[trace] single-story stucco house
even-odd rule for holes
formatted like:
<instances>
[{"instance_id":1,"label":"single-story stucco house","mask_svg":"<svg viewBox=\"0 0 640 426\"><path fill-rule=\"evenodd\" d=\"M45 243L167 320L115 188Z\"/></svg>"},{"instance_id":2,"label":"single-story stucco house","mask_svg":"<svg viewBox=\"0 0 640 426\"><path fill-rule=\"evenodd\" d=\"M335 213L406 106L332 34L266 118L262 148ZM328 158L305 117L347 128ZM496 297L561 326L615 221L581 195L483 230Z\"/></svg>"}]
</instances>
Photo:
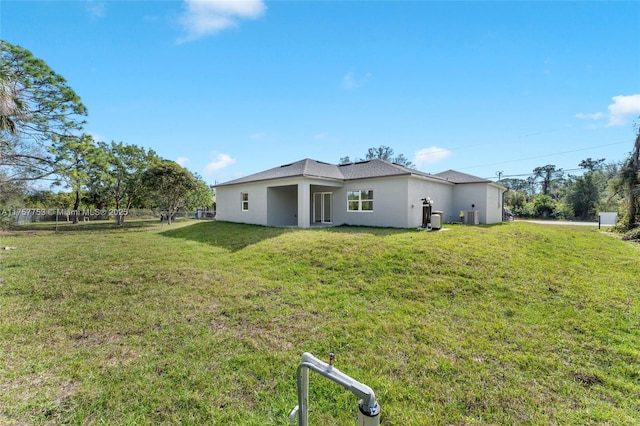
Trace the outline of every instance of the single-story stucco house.
<instances>
[{"instance_id":1,"label":"single-story stucco house","mask_svg":"<svg viewBox=\"0 0 640 426\"><path fill-rule=\"evenodd\" d=\"M416 228L422 225L422 199L428 197L433 201L433 211L441 211L443 222L460 222L460 212L475 211L476 223L489 224L502 221L502 196L506 188L491 181L451 170L436 174L429 174L378 159L338 165L308 159L296 162L216 185L216 219L224 221L273 226L307 228L315 226L348 225L406 228Z\"/></svg>"}]
</instances>

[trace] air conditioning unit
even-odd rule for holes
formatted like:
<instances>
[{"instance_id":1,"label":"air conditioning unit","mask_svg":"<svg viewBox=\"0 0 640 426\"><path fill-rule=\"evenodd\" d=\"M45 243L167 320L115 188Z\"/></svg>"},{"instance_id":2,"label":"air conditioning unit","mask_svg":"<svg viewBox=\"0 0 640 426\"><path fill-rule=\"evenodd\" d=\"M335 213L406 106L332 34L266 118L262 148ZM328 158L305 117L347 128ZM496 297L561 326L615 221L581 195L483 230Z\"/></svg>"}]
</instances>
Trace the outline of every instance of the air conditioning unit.
<instances>
[{"instance_id":1,"label":"air conditioning unit","mask_svg":"<svg viewBox=\"0 0 640 426\"><path fill-rule=\"evenodd\" d=\"M478 225L479 223L479 211L477 210L473 210L469 211L466 211L464 221L465 219L465 224L474 225Z\"/></svg>"}]
</instances>

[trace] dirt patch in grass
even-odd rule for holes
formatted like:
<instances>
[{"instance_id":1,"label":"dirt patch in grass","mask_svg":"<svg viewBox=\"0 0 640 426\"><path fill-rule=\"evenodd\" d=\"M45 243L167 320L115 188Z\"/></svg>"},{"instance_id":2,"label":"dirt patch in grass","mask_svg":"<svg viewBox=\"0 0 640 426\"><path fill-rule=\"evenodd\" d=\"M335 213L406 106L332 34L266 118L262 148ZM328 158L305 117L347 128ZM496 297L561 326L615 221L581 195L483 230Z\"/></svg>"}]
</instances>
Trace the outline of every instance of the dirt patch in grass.
<instances>
[{"instance_id":1,"label":"dirt patch in grass","mask_svg":"<svg viewBox=\"0 0 640 426\"><path fill-rule=\"evenodd\" d=\"M601 379L596 375L591 373L581 372L576 372L570 376L578 383L587 387L590 387L594 385L598 385L603 383L602 379Z\"/></svg>"}]
</instances>

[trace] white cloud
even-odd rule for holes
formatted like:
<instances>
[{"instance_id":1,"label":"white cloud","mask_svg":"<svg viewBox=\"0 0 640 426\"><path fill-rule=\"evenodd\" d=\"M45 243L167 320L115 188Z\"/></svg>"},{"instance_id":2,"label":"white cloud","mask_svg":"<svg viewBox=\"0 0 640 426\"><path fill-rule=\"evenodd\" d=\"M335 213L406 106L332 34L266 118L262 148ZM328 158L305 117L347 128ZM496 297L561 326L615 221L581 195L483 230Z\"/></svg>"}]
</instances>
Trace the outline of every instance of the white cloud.
<instances>
[{"instance_id":1,"label":"white cloud","mask_svg":"<svg viewBox=\"0 0 640 426\"><path fill-rule=\"evenodd\" d=\"M86 4L86 9L89 14L93 17L98 18L102 18L106 16L106 2L100 1L88 0Z\"/></svg>"},{"instance_id":2,"label":"white cloud","mask_svg":"<svg viewBox=\"0 0 640 426\"><path fill-rule=\"evenodd\" d=\"M328 133L324 132L320 132L322 133L318 133L314 135L313 134L313 138L317 140L323 140L327 138L328 137Z\"/></svg>"},{"instance_id":3,"label":"white cloud","mask_svg":"<svg viewBox=\"0 0 640 426\"><path fill-rule=\"evenodd\" d=\"M614 96L612 99L613 103L608 106L610 116L608 124L610 126L622 125L626 123L626 119L630 116L635 116L640 115L640 94L633 94L635 95L623 96L625 95Z\"/></svg>"},{"instance_id":4,"label":"white cloud","mask_svg":"<svg viewBox=\"0 0 640 426\"><path fill-rule=\"evenodd\" d=\"M176 163L177 163L181 166L183 166L190 161L189 160L189 159L185 157L179 157L176 159Z\"/></svg>"},{"instance_id":5,"label":"white cloud","mask_svg":"<svg viewBox=\"0 0 640 426\"><path fill-rule=\"evenodd\" d=\"M94 141L99 142L106 142L107 140L105 137L100 134L96 132L90 131L86 132L88 134L92 137Z\"/></svg>"},{"instance_id":6,"label":"white cloud","mask_svg":"<svg viewBox=\"0 0 640 426\"><path fill-rule=\"evenodd\" d=\"M256 19L263 15L266 6L262 0L184 0L184 6L185 10L179 19L180 23L186 31L187 35L177 41L180 43L191 41L207 36L212 35L229 28L236 27L239 19Z\"/></svg>"},{"instance_id":7,"label":"white cloud","mask_svg":"<svg viewBox=\"0 0 640 426\"><path fill-rule=\"evenodd\" d=\"M348 72L343 78L342 83L342 87L347 90L352 90L356 88L357 86L354 76L352 72Z\"/></svg>"},{"instance_id":8,"label":"white cloud","mask_svg":"<svg viewBox=\"0 0 640 426\"><path fill-rule=\"evenodd\" d=\"M596 121L604 119L608 117L607 127L623 125L627 123L627 119L632 116L636 116L640 115L640 94L635 94L633 95L620 95L612 97L613 103L608 106L608 115L602 112L588 113L584 113L580 112L575 115L576 118ZM591 125L590 127L595 128L596 126Z\"/></svg>"},{"instance_id":9,"label":"white cloud","mask_svg":"<svg viewBox=\"0 0 640 426\"><path fill-rule=\"evenodd\" d=\"M249 138L256 141L261 141L265 140L266 136L264 132L256 132L249 135Z\"/></svg>"},{"instance_id":10,"label":"white cloud","mask_svg":"<svg viewBox=\"0 0 640 426\"><path fill-rule=\"evenodd\" d=\"M227 154L217 154L213 160L208 163L205 167L204 174L211 174L215 172L225 168L235 163L236 159L233 158Z\"/></svg>"},{"instance_id":11,"label":"white cloud","mask_svg":"<svg viewBox=\"0 0 640 426\"><path fill-rule=\"evenodd\" d=\"M156 22L160 20L160 17L156 15L146 15L142 17L143 22L150 23Z\"/></svg>"},{"instance_id":12,"label":"white cloud","mask_svg":"<svg viewBox=\"0 0 640 426\"><path fill-rule=\"evenodd\" d=\"M547 75L551 74L550 66L552 63L552 61L550 57L546 57L543 62L544 62L544 68L543 73Z\"/></svg>"},{"instance_id":13,"label":"white cloud","mask_svg":"<svg viewBox=\"0 0 640 426\"><path fill-rule=\"evenodd\" d=\"M346 90L354 90L359 88L363 86L373 77L372 73L368 72L363 76L358 76L353 72L349 72L342 78L342 88Z\"/></svg>"},{"instance_id":14,"label":"white cloud","mask_svg":"<svg viewBox=\"0 0 640 426\"><path fill-rule=\"evenodd\" d=\"M434 147L425 148L420 150L415 153L415 157L413 161L414 164L419 167L428 164L434 164L439 162L451 156L451 151L440 147L432 146Z\"/></svg>"},{"instance_id":15,"label":"white cloud","mask_svg":"<svg viewBox=\"0 0 640 426\"><path fill-rule=\"evenodd\" d=\"M576 118L583 119L594 120L598 120L604 117L604 113L600 112L592 113L584 113L580 112L575 115Z\"/></svg>"}]
</instances>

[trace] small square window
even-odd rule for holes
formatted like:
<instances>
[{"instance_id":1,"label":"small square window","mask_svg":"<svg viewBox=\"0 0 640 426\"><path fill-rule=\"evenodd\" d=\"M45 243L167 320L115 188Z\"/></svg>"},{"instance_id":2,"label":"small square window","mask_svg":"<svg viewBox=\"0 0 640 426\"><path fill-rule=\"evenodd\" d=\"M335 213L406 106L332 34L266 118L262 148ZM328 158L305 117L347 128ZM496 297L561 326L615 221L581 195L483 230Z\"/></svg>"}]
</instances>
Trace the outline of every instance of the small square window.
<instances>
[{"instance_id":1,"label":"small square window","mask_svg":"<svg viewBox=\"0 0 640 426\"><path fill-rule=\"evenodd\" d=\"M348 211L373 211L373 190L357 190L355 191L348 191L347 194L348 207Z\"/></svg>"}]
</instances>

